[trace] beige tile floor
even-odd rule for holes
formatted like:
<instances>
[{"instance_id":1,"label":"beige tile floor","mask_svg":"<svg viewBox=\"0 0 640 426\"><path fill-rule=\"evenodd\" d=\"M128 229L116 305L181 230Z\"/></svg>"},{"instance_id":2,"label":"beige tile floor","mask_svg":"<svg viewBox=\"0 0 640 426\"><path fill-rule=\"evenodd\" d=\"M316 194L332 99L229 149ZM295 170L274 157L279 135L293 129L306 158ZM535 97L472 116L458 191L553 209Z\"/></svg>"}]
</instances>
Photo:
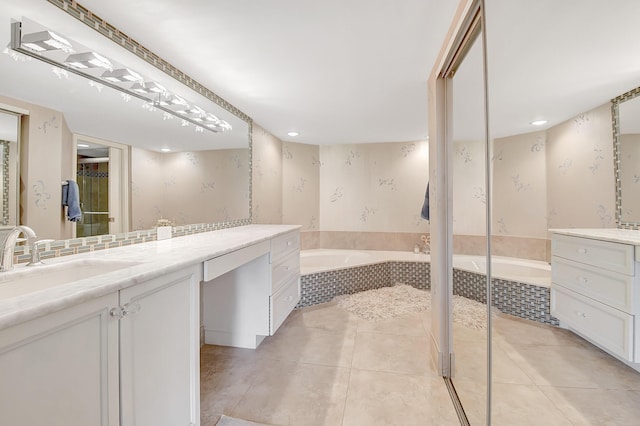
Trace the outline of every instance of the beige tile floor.
<instances>
[{"instance_id":1,"label":"beige tile floor","mask_svg":"<svg viewBox=\"0 0 640 426\"><path fill-rule=\"evenodd\" d=\"M201 405L203 426L214 426L221 414L280 426L347 425L459 425L458 420L444 383L431 366L427 333L430 328L430 312L406 315L387 320L373 322L361 319L331 303L294 311L274 336L266 339L257 350L242 349L205 345L201 352ZM500 314L494 321L493 386L494 390L493 425L640 425L640 375L568 331ZM486 365L486 332L469 329L455 325L454 329L456 358L455 385L472 425L484 424Z\"/></svg>"}]
</instances>

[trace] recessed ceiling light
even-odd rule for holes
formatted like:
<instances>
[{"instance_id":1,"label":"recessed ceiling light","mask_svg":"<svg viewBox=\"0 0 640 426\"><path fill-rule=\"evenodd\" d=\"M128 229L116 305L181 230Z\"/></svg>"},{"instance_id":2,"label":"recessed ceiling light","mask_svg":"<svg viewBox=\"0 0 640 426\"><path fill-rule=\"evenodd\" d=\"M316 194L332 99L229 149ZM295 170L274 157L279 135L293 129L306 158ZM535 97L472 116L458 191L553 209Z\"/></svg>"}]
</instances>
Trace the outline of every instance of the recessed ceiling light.
<instances>
[{"instance_id":1,"label":"recessed ceiling light","mask_svg":"<svg viewBox=\"0 0 640 426\"><path fill-rule=\"evenodd\" d=\"M529 124L536 126L540 126L543 125L547 123L547 120L535 120L537 121L533 121Z\"/></svg>"},{"instance_id":2,"label":"recessed ceiling light","mask_svg":"<svg viewBox=\"0 0 640 426\"><path fill-rule=\"evenodd\" d=\"M291 137L295 137L299 135L299 132L293 131L291 131L286 134Z\"/></svg>"},{"instance_id":3,"label":"recessed ceiling light","mask_svg":"<svg viewBox=\"0 0 640 426\"><path fill-rule=\"evenodd\" d=\"M162 148L161 151L164 152L169 152L172 151L168 148Z\"/></svg>"},{"instance_id":4,"label":"recessed ceiling light","mask_svg":"<svg viewBox=\"0 0 640 426\"><path fill-rule=\"evenodd\" d=\"M78 143L77 146L79 148L89 148L89 145L85 144Z\"/></svg>"}]
</instances>

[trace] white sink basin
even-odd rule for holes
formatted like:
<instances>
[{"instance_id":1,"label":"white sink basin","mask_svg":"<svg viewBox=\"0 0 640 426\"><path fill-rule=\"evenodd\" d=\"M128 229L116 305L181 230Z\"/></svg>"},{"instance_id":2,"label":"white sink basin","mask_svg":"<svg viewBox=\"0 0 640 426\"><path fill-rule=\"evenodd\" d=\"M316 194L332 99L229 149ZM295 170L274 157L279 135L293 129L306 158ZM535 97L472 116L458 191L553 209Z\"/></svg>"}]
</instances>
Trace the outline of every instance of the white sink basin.
<instances>
[{"instance_id":1,"label":"white sink basin","mask_svg":"<svg viewBox=\"0 0 640 426\"><path fill-rule=\"evenodd\" d=\"M138 265L138 262L114 260L84 259L30 267L21 267L11 271L0 273L0 299L9 298L47 289L60 285L113 272L122 269Z\"/></svg>"}]
</instances>

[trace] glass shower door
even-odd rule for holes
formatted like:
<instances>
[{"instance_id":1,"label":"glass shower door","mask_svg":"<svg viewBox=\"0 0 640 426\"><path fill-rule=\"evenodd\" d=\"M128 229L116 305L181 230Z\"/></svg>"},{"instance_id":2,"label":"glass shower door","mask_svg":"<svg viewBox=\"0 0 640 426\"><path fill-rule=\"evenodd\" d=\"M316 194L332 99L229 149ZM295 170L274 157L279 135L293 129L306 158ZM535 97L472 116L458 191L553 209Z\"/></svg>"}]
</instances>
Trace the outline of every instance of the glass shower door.
<instances>
[{"instance_id":1,"label":"glass shower door","mask_svg":"<svg viewBox=\"0 0 640 426\"><path fill-rule=\"evenodd\" d=\"M77 181L80 192L80 201L83 220L76 224L76 237L83 237L99 235L120 233L129 231L129 175L128 170L129 146L123 145L85 136L76 136L77 154Z\"/></svg>"}]
</instances>

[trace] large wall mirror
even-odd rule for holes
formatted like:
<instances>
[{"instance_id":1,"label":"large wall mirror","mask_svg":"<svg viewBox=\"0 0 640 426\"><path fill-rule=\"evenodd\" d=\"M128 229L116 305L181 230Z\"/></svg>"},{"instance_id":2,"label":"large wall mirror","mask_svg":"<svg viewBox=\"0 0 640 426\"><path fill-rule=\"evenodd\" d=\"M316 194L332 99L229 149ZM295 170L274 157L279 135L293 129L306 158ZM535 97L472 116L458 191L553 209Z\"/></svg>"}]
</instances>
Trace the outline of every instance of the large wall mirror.
<instances>
[{"instance_id":1,"label":"large wall mirror","mask_svg":"<svg viewBox=\"0 0 640 426\"><path fill-rule=\"evenodd\" d=\"M63 38L109 59L115 68L130 70L143 77L143 83L160 85L166 92L179 97L191 107L195 106L229 124L230 130L213 132L190 119L181 119L178 114L170 114L144 100L78 75L70 70L6 49L1 56L0 103L22 117L21 177L20 190L3 190L3 205L10 205L20 193L20 214L6 225L24 224L33 227L41 238L67 239L73 237L153 228L159 221L166 220L176 225L225 222L231 224L249 223L251 214L251 119L197 83L183 84L189 77L173 78L107 38L61 9L43 0L10 0L0 11L2 26L0 41L7 47L10 43L10 22L21 21L23 42L25 35L50 31ZM95 202L83 199L83 223L92 223L82 231L67 220L65 210L61 205L61 184L70 179L82 184L81 193L93 194L108 187L106 179L126 179L123 191L108 190L113 203L107 203L96 195ZM125 146L124 154L114 152L129 162L124 168L129 174L119 176L105 164L116 161L109 153L114 146ZM110 211L111 205L128 205L119 220ZM66 57L77 52L63 50L52 54ZM106 226L99 221L120 222L120 227ZM130 81L115 84L123 87L137 83ZM43 50L41 56L52 56L51 51ZM12 181L9 186L17 189L17 181Z\"/></svg>"},{"instance_id":2,"label":"large wall mirror","mask_svg":"<svg viewBox=\"0 0 640 426\"><path fill-rule=\"evenodd\" d=\"M616 184L616 219L619 227L637 229L640 225L640 87L612 99L612 111L614 134L614 145Z\"/></svg>"}]
</instances>

